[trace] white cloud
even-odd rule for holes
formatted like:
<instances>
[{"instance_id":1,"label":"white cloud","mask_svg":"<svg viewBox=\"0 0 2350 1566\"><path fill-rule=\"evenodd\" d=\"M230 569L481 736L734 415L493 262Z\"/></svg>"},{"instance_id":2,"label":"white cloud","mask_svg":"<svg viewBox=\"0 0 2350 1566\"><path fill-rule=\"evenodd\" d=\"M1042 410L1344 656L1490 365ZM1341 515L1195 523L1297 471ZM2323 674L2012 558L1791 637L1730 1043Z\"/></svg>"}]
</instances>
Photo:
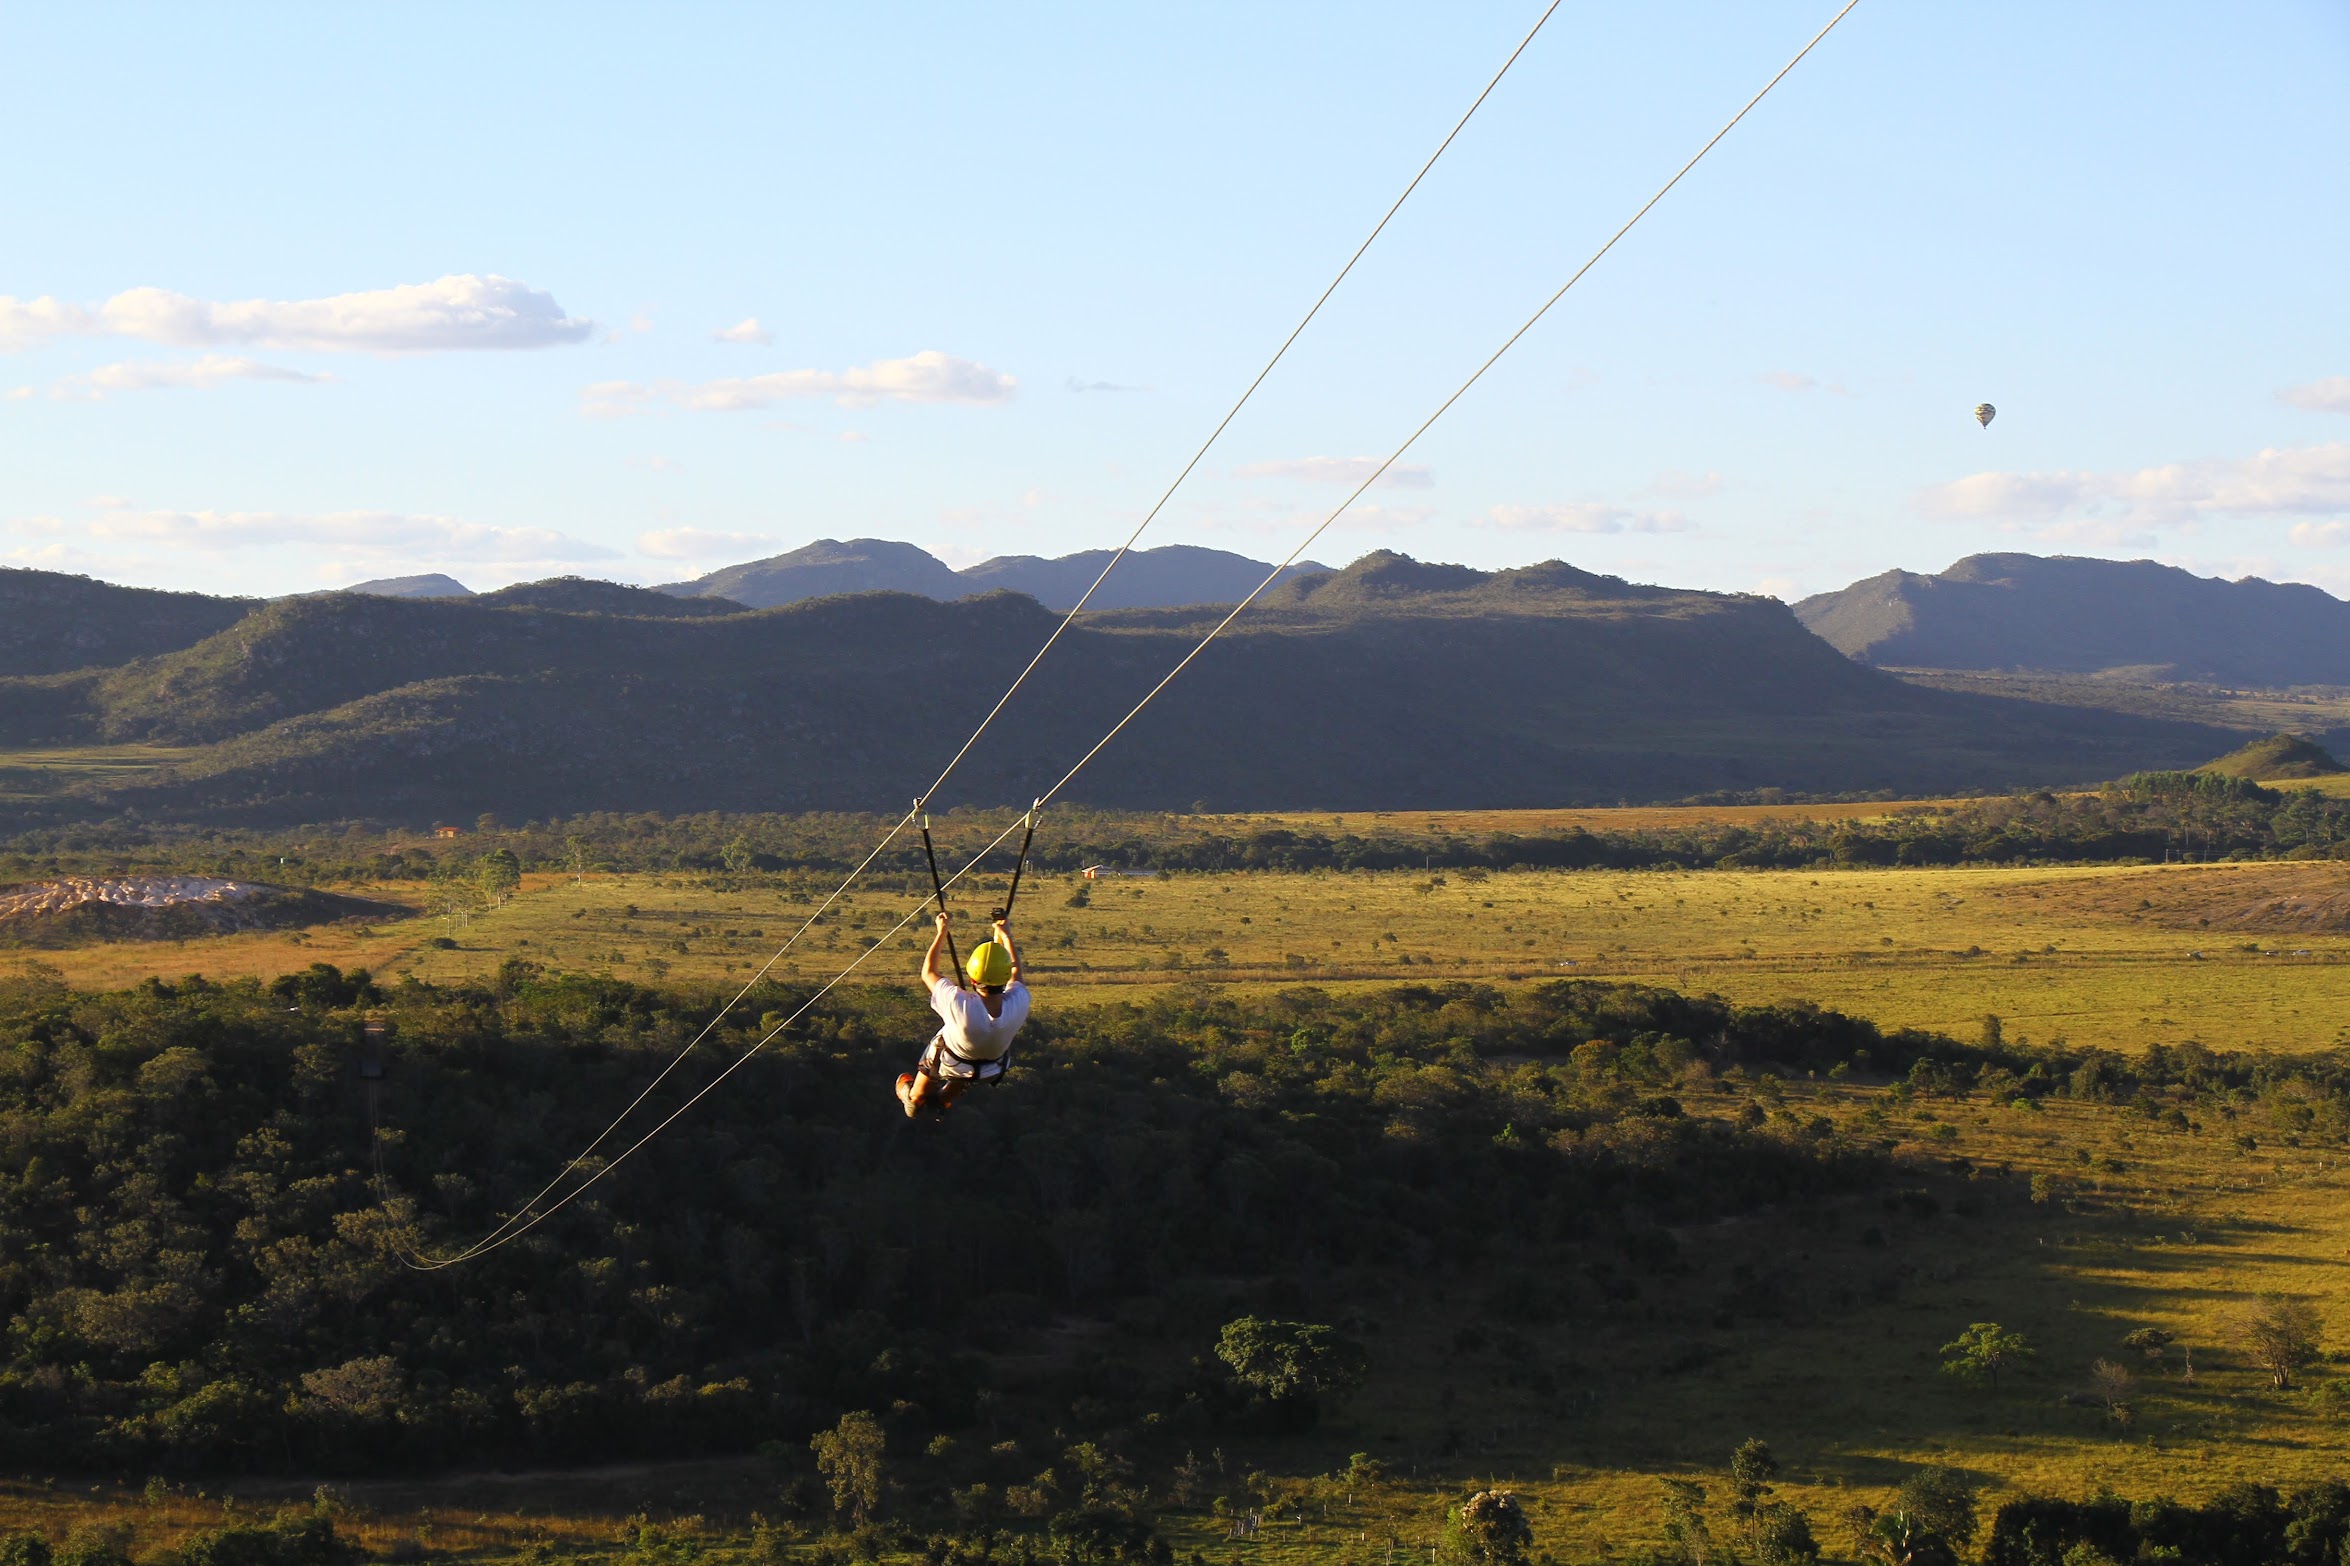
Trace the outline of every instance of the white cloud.
<instances>
[{"instance_id":1,"label":"white cloud","mask_svg":"<svg viewBox=\"0 0 2350 1566\"><path fill-rule=\"evenodd\" d=\"M98 539L138 542L182 550L219 552L261 547L324 546L368 556L397 556L406 561L453 562L572 562L616 558L618 551L547 529L494 527L448 517L368 511L304 514L260 512L109 510L90 523L86 532Z\"/></svg>"},{"instance_id":2,"label":"white cloud","mask_svg":"<svg viewBox=\"0 0 2350 1566\"><path fill-rule=\"evenodd\" d=\"M2279 400L2305 410L2350 414L2350 376L2332 376L2303 385L2288 388L2278 393Z\"/></svg>"},{"instance_id":3,"label":"white cloud","mask_svg":"<svg viewBox=\"0 0 2350 1566\"><path fill-rule=\"evenodd\" d=\"M640 534L635 542L638 552L652 558L694 561L717 558L745 558L773 550L777 540L767 535L710 531L686 527L650 531Z\"/></svg>"},{"instance_id":4,"label":"white cloud","mask_svg":"<svg viewBox=\"0 0 2350 1566\"><path fill-rule=\"evenodd\" d=\"M2337 548L2350 540L2350 523L2335 521L2321 523L2305 521L2295 524L2287 535L2294 544L2314 548Z\"/></svg>"},{"instance_id":5,"label":"white cloud","mask_svg":"<svg viewBox=\"0 0 2350 1566\"><path fill-rule=\"evenodd\" d=\"M665 455L656 454L644 457L631 457L623 459L626 466L639 468L658 473L682 471L683 464Z\"/></svg>"},{"instance_id":6,"label":"white cloud","mask_svg":"<svg viewBox=\"0 0 2350 1566\"><path fill-rule=\"evenodd\" d=\"M1649 487L1652 493L1669 498L1701 498L1717 494L1725 488L1725 481L1721 473L1710 471L1701 475L1692 475L1673 470L1667 470L1658 474Z\"/></svg>"},{"instance_id":7,"label":"white cloud","mask_svg":"<svg viewBox=\"0 0 2350 1566\"><path fill-rule=\"evenodd\" d=\"M2098 542L2144 543L2156 528L2194 526L2217 517L2328 516L2350 512L2350 443L2335 442L2303 447L2267 449L2248 459L2203 459L2127 472L1981 473L1922 491L1917 504L1928 515L1967 520L1980 519L2049 537Z\"/></svg>"},{"instance_id":8,"label":"white cloud","mask_svg":"<svg viewBox=\"0 0 2350 1566\"><path fill-rule=\"evenodd\" d=\"M185 347L251 346L318 351L422 352L447 350L536 348L581 341L593 332L593 322L566 316L551 295L502 276L450 275L436 281L307 300L204 301L157 287L134 288L113 296L94 311L44 296L30 301L0 296L0 348L21 348L52 337L114 335Z\"/></svg>"},{"instance_id":9,"label":"white cloud","mask_svg":"<svg viewBox=\"0 0 2350 1566\"><path fill-rule=\"evenodd\" d=\"M0 294L0 350L15 351L54 337L92 334L100 329L89 310L47 296L26 300Z\"/></svg>"},{"instance_id":10,"label":"white cloud","mask_svg":"<svg viewBox=\"0 0 2350 1566\"><path fill-rule=\"evenodd\" d=\"M647 411L662 404L692 411L734 411L762 409L785 400L828 397L845 406L859 406L887 400L920 403L1000 404L1014 399L1019 385L1014 378L978 363L928 349L906 358L883 360L843 371L795 370L750 377L730 377L694 384L666 381L647 384L618 381L597 382L583 389L583 410L592 415L606 416Z\"/></svg>"},{"instance_id":11,"label":"white cloud","mask_svg":"<svg viewBox=\"0 0 2350 1566\"><path fill-rule=\"evenodd\" d=\"M768 346L773 344L773 334L762 327L756 316L746 318L737 324L712 333L712 340L717 342L749 345Z\"/></svg>"},{"instance_id":12,"label":"white cloud","mask_svg":"<svg viewBox=\"0 0 2350 1566\"><path fill-rule=\"evenodd\" d=\"M1802 394L1819 389L1833 396L1850 398L1856 394L1839 382L1822 383L1810 375L1788 371L1774 371L1757 376L1759 381L1790 393Z\"/></svg>"},{"instance_id":13,"label":"white cloud","mask_svg":"<svg viewBox=\"0 0 2350 1566\"><path fill-rule=\"evenodd\" d=\"M109 392L172 389L212 389L233 379L309 384L324 383L334 378L261 363L250 358L212 354L193 361L135 361L112 364L60 380L49 395L60 400L100 400Z\"/></svg>"},{"instance_id":14,"label":"white cloud","mask_svg":"<svg viewBox=\"0 0 2350 1566\"><path fill-rule=\"evenodd\" d=\"M1313 457L1252 463L1234 470L1234 477L1246 479L1273 477L1358 486L1379 467L1378 457ZM1433 486L1432 472L1426 465L1399 463L1389 468L1378 481L1379 487L1424 488Z\"/></svg>"},{"instance_id":15,"label":"white cloud","mask_svg":"<svg viewBox=\"0 0 2350 1566\"><path fill-rule=\"evenodd\" d=\"M113 558L94 555L62 542L54 542L34 547L22 547L0 550L0 562L26 569L98 575L120 563Z\"/></svg>"},{"instance_id":16,"label":"white cloud","mask_svg":"<svg viewBox=\"0 0 2350 1566\"><path fill-rule=\"evenodd\" d=\"M1426 506L1387 506L1372 504L1359 504L1350 507L1339 517L1335 525L1336 531L1350 533L1397 533L1420 527L1436 517L1435 508Z\"/></svg>"},{"instance_id":17,"label":"white cloud","mask_svg":"<svg viewBox=\"0 0 2350 1566\"><path fill-rule=\"evenodd\" d=\"M1065 379L1065 389L1071 393L1118 393L1140 391L1150 391L1155 388L1147 386L1120 384L1100 380L1082 381L1072 376Z\"/></svg>"},{"instance_id":18,"label":"white cloud","mask_svg":"<svg viewBox=\"0 0 2350 1566\"><path fill-rule=\"evenodd\" d=\"M1679 513L1669 511L1645 512L1594 501L1538 506L1496 505L1477 524L1507 531L1591 534L1643 533L1656 534L1691 531L1695 526Z\"/></svg>"},{"instance_id":19,"label":"white cloud","mask_svg":"<svg viewBox=\"0 0 2350 1566\"><path fill-rule=\"evenodd\" d=\"M26 385L12 388L5 394L5 400L12 401L21 401L33 399L37 394L37 389L32 386Z\"/></svg>"}]
</instances>

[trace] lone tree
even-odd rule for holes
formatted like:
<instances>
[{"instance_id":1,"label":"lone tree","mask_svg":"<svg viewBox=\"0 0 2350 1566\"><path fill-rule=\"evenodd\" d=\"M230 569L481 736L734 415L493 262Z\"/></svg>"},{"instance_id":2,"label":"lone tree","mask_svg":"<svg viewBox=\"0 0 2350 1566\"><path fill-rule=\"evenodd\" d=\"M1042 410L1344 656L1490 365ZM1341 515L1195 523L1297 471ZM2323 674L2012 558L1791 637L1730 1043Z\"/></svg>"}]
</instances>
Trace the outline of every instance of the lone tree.
<instances>
[{"instance_id":1,"label":"lone tree","mask_svg":"<svg viewBox=\"0 0 2350 1566\"><path fill-rule=\"evenodd\" d=\"M1932 1466L1912 1474L1899 1486L1894 1507L1959 1552L1972 1543L1979 1529L1976 1501L1979 1484L1964 1471L1946 1466Z\"/></svg>"},{"instance_id":2,"label":"lone tree","mask_svg":"<svg viewBox=\"0 0 2350 1566\"><path fill-rule=\"evenodd\" d=\"M474 878L484 903L494 907L510 899L521 885L522 869L519 858L508 848L501 847L481 856L474 867Z\"/></svg>"},{"instance_id":3,"label":"lone tree","mask_svg":"<svg viewBox=\"0 0 2350 1566\"><path fill-rule=\"evenodd\" d=\"M884 1431L870 1412L858 1411L845 1414L834 1429L817 1433L810 1441L817 1467L830 1490L835 1513L847 1513L859 1526L868 1521L880 1503L883 1486Z\"/></svg>"},{"instance_id":4,"label":"lone tree","mask_svg":"<svg viewBox=\"0 0 2350 1566\"><path fill-rule=\"evenodd\" d=\"M1731 1471L1734 1493L1733 1514L1748 1518L1773 1492L1771 1481L1778 1474L1779 1466L1765 1442L1757 1438L1750 1438L1739 1446L1732 1455Z\"/></svg>"},{"instance_id":5,"label":"lone tree","mask_svg":"<svg viewBox=\"0 0 2350 1566\"><path fill-rule=\"evenodd\" d=\"M1533 1540L1532 1528L1513 1492L1504 1490L1485 1490L1474 1493L1451 1513L1446 1528L1443 1554L1459 1566L1525 1566Z\"/></svg>"},{"instance_id":6,"label":"lone tree","mask_svg":"<svg viewBox=\"0 0 2350 1566\"><path fill-rule=\"evenodd\" d=\"M2099 1359L2093 1365L2089 1381L2089 1391L2092 1398L2103 1406L2119 1432L2126 1432L2136 1416L2133 1398L2135 1377L2127 1367L2114 1361Z\"/></svg>"},{"instance_id":7,"label":"lone tree","mask_svg":"<svg viewBox=\"0 0 2350 1566\"><path fill-rule=\"evenodd\" d=\"M1804 1566L1819 1559L1821 1549L1813 1534L1807 1514L1794 1506L1771 1499L1779 1466L1765 1442L1751 1437L1734 1451L1731 1462L1733 1496L1730 1511L1760 1566Z\"/></svg>"},{"instance_id":8,"label":"lone tree","mask_svg":"<svg viewBox=\"0 0 2350 1566\"><path fill-rule=\"evenodd\" d=\"M1956 1339L1942 1347L1943 1372L1966 1379L1986 1381L1995 1392L2002 1373L2036 1357L2036 1352L2021 1333L2011 1333L1996 1323L1980 1322L1969 1325Z\"/></svg>"},{"instance_id":9,"label":"lone tree","mask_svg":"<svg viewBox=\"0 0 2350 1566\"><path fill-rule=\"evenodd\" d=\"M2150 1362L2161 1363L2168 1346L2176 1341L2174 1335L2161 1329L2149 1327L2135 1330L2121 1338L2122 1346L2139 1352Z\"/></svg>"},{"instance_id":10,"label":"lone tree","mask_svg":"<svg viewBox=\"0 0 2350 1566\"><path fill-rule=\"evenodd\" d=\"M2239 1342L2253 1362L2272 1376L2272 1386L2279 1390L2290 1389L2292 1373L2319 1361L2322 1347L2322 1326L2316 1310L2305 1300L2279 1293L2263 1293L2239 1321Z\"/></svg>"},{"instance_id":11,"label":"lone tree","mask_svg":"<svg viewBox=\"0 0 2350 1566\"><path fill-rule=\"evenodd\" d=\"M1216 1350L1240 1383L1262 1398L1284 1423L1302 1429L1315 1423L1324 1400L1338 1402L1360 1387L1368 1372L1368 1356L1361 1346L1325 1325L1263 1319L1248 1315L1224 1326Z\"/></svg>"},{"instance_id":12,"label":"lone tree","mask_svg":"<svg viewBox=\"0 0 2350 1566\"><path fill-rule=\"evenodd\" d=\"M1664 1530L1679 1559L1693 1566L1708 1566L1714 1555L1715 1547L1706 1513L1708 1494L1703 1486L1693 1481L1662 1478Z\"/></svg>"},{"instance_id":13,"label":"lone tree","mask_svg":"<svg viewBox=\"0 0 2350 1566\"><path fill-rule=\"evenodd\" d=\"M1871 1566L1958 1566L1958 1555L1950 1542L1923 1519L1898 1507L1881 1512L1866 1506L1855 1506L1849 1514L1858 1558Z\"/></svg>"}]
</instances>

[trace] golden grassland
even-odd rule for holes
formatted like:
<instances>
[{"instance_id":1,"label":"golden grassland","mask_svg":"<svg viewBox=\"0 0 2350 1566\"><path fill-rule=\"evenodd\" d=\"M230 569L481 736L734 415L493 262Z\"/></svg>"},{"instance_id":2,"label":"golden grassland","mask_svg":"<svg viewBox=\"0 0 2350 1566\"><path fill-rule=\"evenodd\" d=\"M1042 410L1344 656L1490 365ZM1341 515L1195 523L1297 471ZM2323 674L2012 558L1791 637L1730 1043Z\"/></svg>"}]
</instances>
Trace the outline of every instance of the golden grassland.
<instances>
[{"instance_id":1,"label":"golden grassland","mask_svg":"<svg viewBox=\"0 0 2350 1566\"><path fill-rule=\"evenodd\" d=\"M1434 1541L1446 1501L1465 1485L1502 1482L1527 1501L1543 1551L1582 1561L1657 1541L1659 1476L1720 1482L1730 1448L1751 1435L1768 1440L1783 1466L1783 1496L1809 1508L1833 1555L1844 1541L1838 1518L1855 1502L1877 1503L1917 1464L1955 1465L1986 1484L1985 1512L2022 1493L2165 1495L2193 1501L2248 1479L2290 1488L2338 1476L2350 1454L2350 1423L2297 1390L2276 1393L2235 1347L2235 1322L2255 1294L2276 1289L2318 1299L2336 1346L2350 1341L2342 1293L2350 1210L2341 1149L2240 1146L2234 1124L2169 1131L2119 1108L2058 1100L2035 1112L1967 1100L1896 1103L1886 1091L1810 1081L1789 1085L1773 1116L1833 1118L1845 1132L1888 1138L1910 1162L1910 1201L1852 1197L1809 1219L1771 1211L1679 1232L1682 1265L1637 1281L1668 1312L1631 1299L1511 1336L1484 1305L1485 1279L1452 1279L1362 1302L1375 1371L1363 1394L1308 1440L1200 1452L1207 1491L1224 1490L1250 1511L1243 1474L1263 1468L1289 1500L1245 1538L1196 1497L1161 1518L1175 1545L1221 1563L1371 1562ZM337 1484L346 1527L378 1555L495 1559L626 1554L617 1540L630 1514L648 1514L719 1555L746 1556L752 1512L774 1513L785 1464L751 1459L548 1474L475 1474ZM170 1485L0 1482L0 1528L110 1531L148 1553L219 1521L309 1499L312 1479L229 1484L203 1496ZM1938 1346L1981 1319L2027 1334L2039 1357L1995 1391L1941 1373ZM1045 1335L1044 1355L1105 1348L1163 1368L1200 1349L1186 1340L1126 1336L1106 1322L1063 1322ZM2097 1359L2125 1362L2138 1373L2126 1427L2082 1395ZM1679 1090L1691 1114L1730 1115L1752 1101L1753 1085L1698 1075ZM1338 1471L1355 1450L1380 1459L1388 1481L1352 1491L1305 1477ZM2178 1339L2158 1362L2132 1355L2119 1339L2149 1325ZM1043 1469L1060 1454L1035 1441L1023 1455ZM900 1501L901 1516L937 1528L944 1520ZM2035 1174L2056 1182L2043 1202L2024 1195Z\"/></svg>"},{"instance_id":2,"label":"golden grassland","mask_svg":"<svg viewBox=\"0 0 2350 1566\"><path fill-rule=\"evenodd\" d=\"M1917 1463L1952 1463L1988 1482L1987 1507L2023 1492L2203 1495L2247 1478L2289 1487L2340 1475L2350 1428L2299 1393L2273 1393L2232 1348L2232 1322L2252 1295L2274 1288L2319 1300L2335 1347L2350 1347L2350 1201L2339 1149L2240 1146L2233 1124L2170 1132L2116 1108L2054 1100L2035 1113L1975 1101L1897 1104L1883 1091L1803 1081L1774 1112L1895 1139L1939 1212L1854 1198L1823 1224L1770 1212L1679 1234L1686 1271L1638 1282L1655 1297L1723 1304L1698 1327L1661 1325L1634 1306L1472 1345L1461 1329L1492 1325L1479 1279L1364 1302L1377 1373L1363 1395L1311 1441L1226 1454L1217 1486L1246 1501L1242 1474L1261 1467L1292 1500L1245 1538L1197 1505L1162 1519L1174 1544L1220 1563L1384 1562L1431 1543L1460 1484L1499 1479L1528 1500L1542 1550L1577 1561L1656 1542L1660 1474L1720 1481L1731 1447L1762 1436L1835 1554L1849 1504L1877 1500ZM1356 986L1405 980L1638 979L1750 1001L1810 999L1877 1020L1971 1035L1990 1012L2016 1036L2129 1049L2191 1038L2222 1048L2313 1050L2342 1043L2350 1011L2350 867L2311 862L2030 869L1279 874L1030 879L1017 922L1042 1005L1081 1006L1195 982ZM29 954L89 987L188 973L270 975L316 961L444 981L488 972L506 959L713 987L746 979L812 911L811 898L779 878L530 875L517 897L472 916ZM339 1482L348 1529L375 1555L500 1560L585 1555L651 1560L619 1542L628 1516L648 1513L712 1557L748 1558L751 1513L773 1513L784 1465L752 1459L558 1473ZM111 1531L149 1554L227 1518L306 1501L316 1480L239 1484L212 1492L0 1477L0 1527ZM862 973L902 980L918 959L922 887L895 877L847 896L776 968L790 978L826 976L879 940ZM1996 1394L1941 1375L1937 1347L1973 1320L1997 1320L2035 1339L2038 1365ZM2191 1383L2178 1358L2143 1364L2129 1429L2071 1398L2136 1326L2162 1326L2194 1352ZM1070 1321L1047 1341L1172 1363L1202 1346ZM1696 1079L1680 1092L1692 1114L1735 1114L1753 1086ZM1381 1459L1391 1479L1352 1491L1303 1477L1340 1470L1353 1450ZM1003 881L989 876L961 906L974 927ZM2024 1195L2034 1174L2062 1182L2054 1201ZM1460 815L1455 832L1510 829ZM1426 831L1425 812L1380 821Z\"/></svg>"},{"instance_id":3,"label":"golden grassland","mask_svg":"<svg viewBox=\"0 0 2350 1566\"><path fill-rule=\"evenodd\" d=\"M1986 1014L2001 1015L2011 1036L2130 1050L2193 1039L2220 1048L2308 1051L2344 1040L2350 1001L2350 865L2301 863L1826 871L1281 873L1029 878L1015 920L1026 963L1047 1000L1204 982L1349 984L1464 978L1505 982L1567 976L1643 981L1755 1003L1808 999L1894 1027L1919 1026L1973 1038ZM582 879L534 874L505 905L469 915L32 954L83 987L118 987L154 974L270 975L318 961L443 982L486 973L513 956L561 969L713 986L747 980L814 910L811 897L768 879L592 874ZM847 895L775 965L778 977L827 978L881 940L857 976L897 981L915 965L927 929L918 886L898 878ZM990 877L964 903L966 944L1003 882Z\"/></svg>"},{"instance_id":4,"label":"golden grassland","mask_svg":"<svg viewBox=\"0 0 2350 1566\"><path fill-rule=\"evenodd\" d=\"M1526 809L1352 812L1271 812L1178 817L1178 826L1195 828L1200 834L1233 834L1274 828L1336 836L1401 832L1479 836L1495 833L1554 834L1579 828L1596 833L1678 829L1703 826L1784 824L1803 821L1881 820L1898 813L1939 810L1970 803L1964 798L1921 800L1761 804L1715 804Z\"/></svg>"},{"instance_id":5,"label":"golden grassland","mask_svg":"<svg viewBox=\"0 0 2350 1566\"><path fill-rule=\"evenodd\" d=\"M80 782L124 783L199 753L194 748L139 744L70 747L0 748L0 799L26 799L43 797Z\"/></svg>"}]
</instances>

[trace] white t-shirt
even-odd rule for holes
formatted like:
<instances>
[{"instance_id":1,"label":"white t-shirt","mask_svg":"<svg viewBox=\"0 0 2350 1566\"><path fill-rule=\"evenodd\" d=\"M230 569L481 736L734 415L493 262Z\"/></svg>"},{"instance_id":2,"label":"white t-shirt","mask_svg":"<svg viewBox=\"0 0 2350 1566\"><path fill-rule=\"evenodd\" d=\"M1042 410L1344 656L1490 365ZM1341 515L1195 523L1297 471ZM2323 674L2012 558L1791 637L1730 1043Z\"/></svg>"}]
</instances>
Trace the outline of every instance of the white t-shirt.
<instances>
[{"instance_id":1,"label":"white t-shirt","mask_svg":"<svg viewBox=\"0 0 2350 1566\"><path fill-rule=\"evenodd\" d=\"M1030 998L1025 985L1015 980L1006 987L1000 1000L1000 1016L991 1017L980 994L941 977L931 992L931 1006L944 1022L942 1033L949 1050L973 1062L990 1062L1002 1058L1029 1014Z\"/></svg>"}]
</instances>

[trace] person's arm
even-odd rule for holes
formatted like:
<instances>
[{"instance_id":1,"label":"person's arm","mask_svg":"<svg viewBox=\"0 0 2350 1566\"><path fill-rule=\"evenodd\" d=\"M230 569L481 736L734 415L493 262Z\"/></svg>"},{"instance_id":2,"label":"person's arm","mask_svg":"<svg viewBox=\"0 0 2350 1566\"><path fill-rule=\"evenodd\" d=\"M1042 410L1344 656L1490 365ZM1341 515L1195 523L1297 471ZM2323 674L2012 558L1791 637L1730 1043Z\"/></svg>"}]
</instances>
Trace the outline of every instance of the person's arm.
<instances>
[{"instance_id":1,"label":"person's arm","mask_svg":"<svg viewBox=\"0 0 2350 1566\"><path fill-rule=\"evenodd\" d=\"M993 933L995 940L1004 947L1011 960L1011 982L1020 982L1022 975L1021 964L1011 938L1007 921L998 920L993 923Z\"/></svg>"},{"instance_id":2,"label":"person's arm","mask_svg":"<svg viewBox=\"0 0 2350 1566\"><path fill-rule=\"evenodd\" d=\"M924 962L922 977L926 991L934 991L939 983L948 981L945 960L949 935L950 915L942 909L935 915L936 925L934 937Z\"/></svg>"}]
</instances>

